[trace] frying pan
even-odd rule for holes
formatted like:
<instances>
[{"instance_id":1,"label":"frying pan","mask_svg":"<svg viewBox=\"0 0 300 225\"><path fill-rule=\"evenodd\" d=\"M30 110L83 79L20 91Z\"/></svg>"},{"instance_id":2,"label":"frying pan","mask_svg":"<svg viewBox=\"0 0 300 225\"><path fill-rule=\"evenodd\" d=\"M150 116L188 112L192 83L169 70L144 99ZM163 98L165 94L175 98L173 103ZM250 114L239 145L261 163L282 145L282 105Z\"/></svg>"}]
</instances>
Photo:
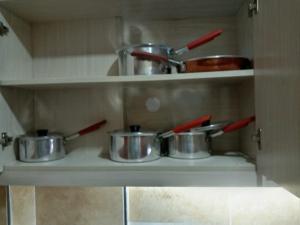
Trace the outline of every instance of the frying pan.
<instances>
[{"instance_id":1,"label":"frying pan","mask_svg":"<svg viewBox=\"0 0 300 225\"><path fill-rule=\"evenodd\" d=\"M152 60L152 61L168 63L176 66L178 72L181 73L204 72L216 71L237 70L244 69L248 69L252 68L252 64L250 60L244 57L232 55L218 55L214 56L202 57L190 59L186 61L178 61L173 59L169 59L168 57L156 54L139 51L133 51L132 55L139 58L144 59Z\"/></svg>"}]
</instances>

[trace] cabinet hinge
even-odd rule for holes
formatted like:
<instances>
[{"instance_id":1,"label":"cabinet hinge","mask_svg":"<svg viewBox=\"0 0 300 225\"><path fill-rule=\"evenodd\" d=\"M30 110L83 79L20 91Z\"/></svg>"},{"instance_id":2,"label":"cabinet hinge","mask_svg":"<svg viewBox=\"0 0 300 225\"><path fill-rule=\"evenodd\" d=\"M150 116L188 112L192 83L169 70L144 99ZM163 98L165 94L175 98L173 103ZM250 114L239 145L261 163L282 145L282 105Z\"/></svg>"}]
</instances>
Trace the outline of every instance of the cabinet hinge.
<instances>
[{"instance_id":1,"label":"cabinet hinge","mask_svg":"<svg viewBox=\"0 0 300 225\"><path fill-rule=\"evenodd\" d=\"M12 143L13 139L12 137L8 136L6 132L2 132L4 133L1 133L1 136L0 143L2 147L2 149L3 149L8 146Z\"/></svg>"},{"instance_id":2,"label":"cabinet hinge","mask_svg":"<svg viewBox=\"0 0 300 225\"><path fill-rule=\"evenodd\" d=\"M262 129L260 128L259 127L254 135L252 135L252 140L257 143L258 150L261 151L262 149L261 143L262 133Z\"/></svg>"},{"instance_id":3,"label":"cabinet hinge","mask_svg":"<svg viewBox=\"0 0 300 225\"><path fill-rule=\"evenodd\" d=\"M248 15L250 18L257 14L258 14L259 10L259 0L251 0L251 1L248 6Z\"/></svg>"}]
</instances>

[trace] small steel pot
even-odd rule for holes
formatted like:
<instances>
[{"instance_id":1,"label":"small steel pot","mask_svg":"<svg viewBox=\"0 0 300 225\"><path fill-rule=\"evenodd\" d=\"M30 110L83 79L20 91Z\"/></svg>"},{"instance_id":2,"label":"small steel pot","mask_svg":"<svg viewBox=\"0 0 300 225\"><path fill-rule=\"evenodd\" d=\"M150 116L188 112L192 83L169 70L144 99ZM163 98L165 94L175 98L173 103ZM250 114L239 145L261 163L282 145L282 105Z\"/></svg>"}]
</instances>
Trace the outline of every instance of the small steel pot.
<instances>
[{"instance_id":1,"label":"small steel pot","mask_svg":"<svg viewBox=\"0 0 300 225\"><path fill-rule=\"evenodd\" d=\"M210 156L210 150L211 148L209 138L206 132L185 132L183 133L179 133L172 136L168 138L169 148L169 156L173 158L186 159L197 159L206 158Z\"/></svg>"},{"instance_id":2,"label":"small steel pot","mask_svg":"<svg viewBox=\"0 0 300 225\"><path fill-rule=\"evenodd\" d=\"M21 136L18 139L18 146L19 160L25 162L31 162L29 163L51 161L61 159L65 157L66 153L64 146L64 143L72 140L97 130L105 124L107 120L103 120L68 136L64 136L60 134L48 134L48 130L45 129L41 130L37 130L35 133Z\"/></svg>"},{"instance_id":3,"label":"small steel pot","mask_svg":"<svg viewBox=\"0 0 300 225\"><path fill-rule=\"evenodd\" d=\"M171 48L167 46L163 45L158 45L147 43L148 44L135 45L127 47L120 49L117 53L119 57L118 64L119 62L119 75L143 75L166 74L171 74L171 65L167 62L162 62L145 59L141 59L136 57L131 56L131 53L135 51L140 51L160 55L167 57L170 54Z\"/></svg>"},{"instance_id":4,"label":"small steel pot","mask_svg":"<svg viewBox=\"0 0 300 225\"><path fill-rule=\"evenodd\" d=\"M152 161L160 158L160 141L157 135L157 133L153 132L149 132L131 131L129 132L125 131L115 131L110 133L111 142L110 151L110 156L111 160L119 162L128 162L135 163Z\"/></svg>"},{"instance_id":5,"label":"small steel pot","mask_svg":"<svg viewBox=\"0 0 300 225\"><path fill-rule=\"evenodd\" d=\"M27 162L43 162L56 160L64 158L66 154L64 144L63 136L58 134L50 134L45 136L29 135L24 135L19 138L19 157L20 161Z\"/></svg>"}]
</instances>

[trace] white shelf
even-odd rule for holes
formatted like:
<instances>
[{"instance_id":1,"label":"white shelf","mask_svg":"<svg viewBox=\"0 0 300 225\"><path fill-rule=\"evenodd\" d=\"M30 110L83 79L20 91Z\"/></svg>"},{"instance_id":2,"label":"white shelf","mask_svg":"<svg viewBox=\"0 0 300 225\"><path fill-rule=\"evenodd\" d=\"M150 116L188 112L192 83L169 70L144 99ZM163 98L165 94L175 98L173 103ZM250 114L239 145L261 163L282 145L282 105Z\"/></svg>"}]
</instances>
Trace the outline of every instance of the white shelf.
<instances>
[{"instance_id":1,"label":"white shelf","mask_svg":"<svg viewBox=\"0 0 300 225\"><path fill-rule=\"evenodd\" d=\"M188 82L190 81L194 83L195 81L204 82L210 82L208 81L217 82L238 82L246 79L250 79L254 77L254 70L237 70L235 71L207 72L197 73L174 74L168 75L161 75L145 76L141 75L137 76L102 76L90 78L57 78L22 80L4 80L0 82L0 86L8 86L19 87L32 88L55 87L75 87L99 85L126 84L147 84L152 83L152 84L164 82L169 82L184 81Z\"/></svg>"},{"instance_id":2,"label":"white shelf","mask_svg":"<svg viewBox=\"0 0 300 225\"><path fill-rule=\"evenodd\" d=\"M57 21L75 19L98 18L119 17L150 18L180 18L206 16L232 16L236 14L243 2L243 0L217 0L195 1L163 0L159 1L139 0L112 0L108 1L104 0L33 0L22 0L18 1L8 0L0 0L0 5L8 9L23 18L31 22Z\"/></svg>"},{"instance_id":3,"label":"white shelf","mask_svg":"<svg viewBox=\"0 0 300 225\"><path fill-rule=\"evenodd\" d=\"M0 184L8 183L18 185L23 185L35 183L37 185L81 185L88 186L92 185L107 186L200 186L209 186L213 187L224 186L228 186L232 187L239 186L257 186L255 166L242 157L216 156L204 159L194 160L183 160L164 157L155 161L144 163L120 163L111 161L111 160L99 157L99 149L79 149L68 154L66 158L61 160L44 163L30 163L16 162L6 165L0 177Z\"/></svg>"}]
</instances>

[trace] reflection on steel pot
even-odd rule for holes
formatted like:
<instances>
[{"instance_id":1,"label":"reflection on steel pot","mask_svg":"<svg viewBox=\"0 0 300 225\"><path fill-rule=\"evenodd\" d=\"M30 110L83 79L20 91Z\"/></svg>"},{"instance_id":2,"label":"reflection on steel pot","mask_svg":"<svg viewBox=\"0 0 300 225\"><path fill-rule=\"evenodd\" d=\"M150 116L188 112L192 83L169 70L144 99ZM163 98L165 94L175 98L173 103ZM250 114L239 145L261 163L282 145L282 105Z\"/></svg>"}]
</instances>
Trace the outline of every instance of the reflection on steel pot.
<instances>
[{"instance_id":1,"label":"reflection on steel pot","mask_svg":"<svg viewBox=\"0 0 300 225\"><path fill-rule=\"evenodd\" d=\"M27 162L43 162L56 160L64 158L66 154L64 147L64 141L62 135L56 134L52 134L44 136L25 135L20 137L19 140L19 155L20 161Z\"/></svg>"},{"instance_id":2,"label":"reflection on steel pot","mask_svg":"<svg viewBox=\"0 0 300 225\"><path fill-rule=\"evenodd\" d=\"M140 162L146 162L155 160L160 158L160 141L158 138L157 133L153 132L143 132L139 131L140 126L131 126L130 132L128 131L115 131L110 133L111 139L110 156L111 160L121 162L133 162L131 163Z\"/></svg>"},{"instance_id":3,"label":"reflection on steel pot","mask_svg":"<svg viewBox=\"0 0 300 225\"><path fill-rule=\"evenodd\" d=\"M56 160L61 159L65 157L66 153L64 146L64 142L72 140L76 138L97 130L105 124L107 120L102 120L104 121L99 122L66 137L60 134L48 134L48 130L38 130L36 133L27 135L20 136L18 144L19 150L19 157L20 161L27 162L44 162Z\"/></svg>"},{"instance_id":4,"label":"reflection on steel pot","mask_svg":"<svg viewBox=\"0 0 300 225\"><path fill-rule=\"evenodd\" d=\"M172 136L168 138L169 144L169 156L174 158L191 159L198 159L205 158L210 156L210 143L207 137L207 133L205 132L186 132L184 133L180 133Z\"/></svg>"},{"instance_id":5,"label":"reflection on steel pot","mask_svg":"<svg viewBox=\"0 0 300 225\"><path fill-rule=\"evenodd\" d=\"M119 65L119 71L120 75L143 75L166 74L171 74L171 67L168 62L164 63L164 62L150 60L146 59L142 59L135 57L131 56L132 51L139 51L166 56L166 57L170 54L171 48L167 46L163 45L157 45L149 43L146 44L136 45L123 48L117 52L119 59L118 61Z\"/></svg>"}]
</instances>

